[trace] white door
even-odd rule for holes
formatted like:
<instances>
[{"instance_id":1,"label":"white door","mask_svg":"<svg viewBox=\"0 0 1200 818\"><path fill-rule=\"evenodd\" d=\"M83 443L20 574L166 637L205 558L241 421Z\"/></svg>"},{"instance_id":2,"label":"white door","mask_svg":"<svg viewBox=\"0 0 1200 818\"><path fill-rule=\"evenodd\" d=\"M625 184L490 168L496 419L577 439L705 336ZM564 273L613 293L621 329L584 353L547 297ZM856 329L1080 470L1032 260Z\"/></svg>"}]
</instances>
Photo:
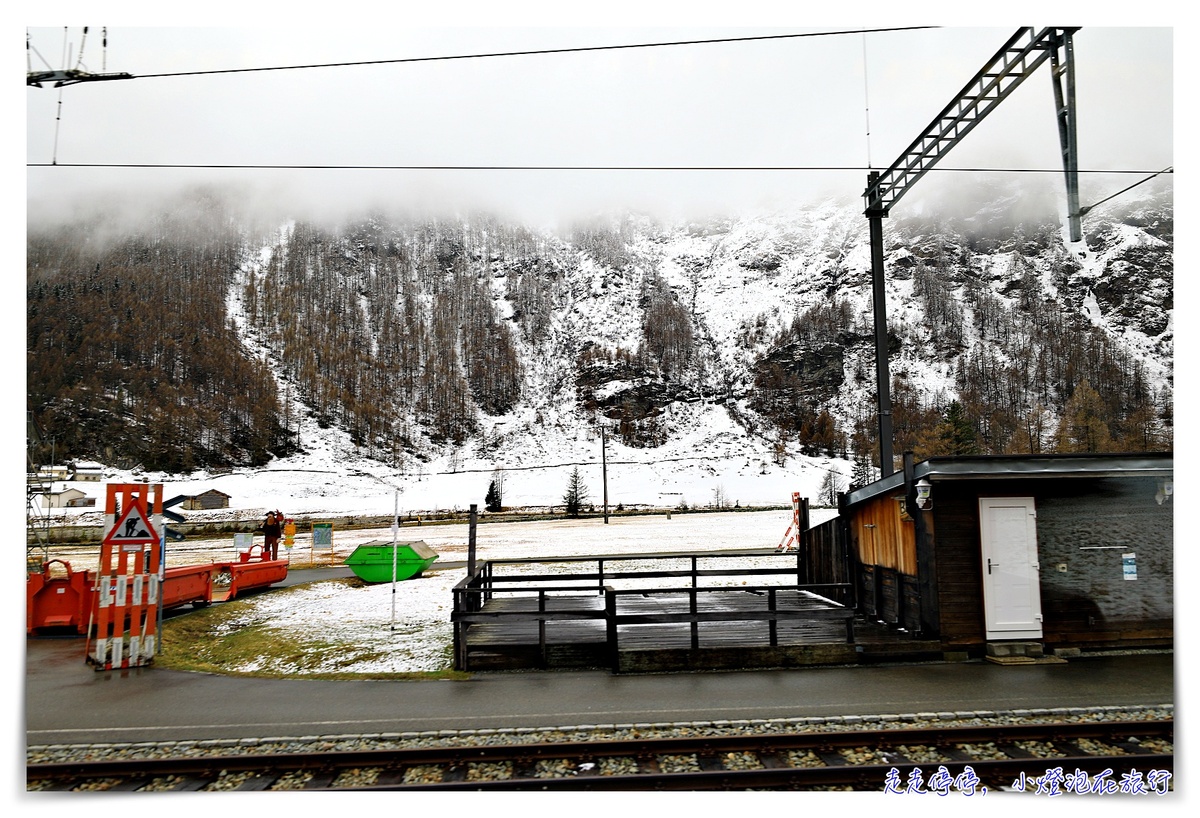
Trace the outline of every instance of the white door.
<instances>
[{"instance_id":1,"label":"white door","mask_svg":"<svg viewBox=\"0 0 1200 818\"><path fill-rule=\"evenodd\" d=\"M980 515L986 636L987 640L1024 639L1041 639L1042 631L1035 503L1033 497L1008 497L1004 498L980 498Z\"/></svg>"}]
</instances>

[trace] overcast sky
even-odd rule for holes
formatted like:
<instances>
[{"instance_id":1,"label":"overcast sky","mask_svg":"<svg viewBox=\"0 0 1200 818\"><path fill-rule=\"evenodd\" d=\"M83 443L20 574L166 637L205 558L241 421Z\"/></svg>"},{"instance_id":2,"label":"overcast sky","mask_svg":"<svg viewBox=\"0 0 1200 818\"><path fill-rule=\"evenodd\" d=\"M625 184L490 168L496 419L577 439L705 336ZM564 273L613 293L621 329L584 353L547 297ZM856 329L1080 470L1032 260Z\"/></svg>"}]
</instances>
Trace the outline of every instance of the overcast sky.
<instances>
[{"instance_id":1,"label":"overcast sky","mask_svg":"<svg viewBox=\"0 0 1200 818\"><path fill-rule=\"evenodd\" d=\"M136 79L26 89L27 202L31 218L72 212L82 193L102 193L105 202L194 183L238 182L246 197L302 215L380 204L420 208L488 209L549 224L613 208L654 208L672 215L736 213L832 195L858 197L869 169L889 166L1017 28L1017 24L948 24L937 18L857 13L863 19L824 23L810 12L801 26L779 13L706 14L706 4L647 3L661 12L572 21L568 15L536 16L521 3L496 3L473 15L398 14L404 3L377 18L359 15L353 25L289 12L266 24L241 15L159 27L153 14L91 27L28 27L28 67L35 71L79 66L93 73L128 72ZM1106 22L1090 26L1074 35L1081 169L1154 172L1173 165L1173 29ZM1043 66L939 164L939 168L1061 169L1049 65ZM1132 184L1139 176L1084 174L1084 202ZM947 193L964 182L962 175L938 173L915 185L910 200ZM612 46L757 37L774 38L640 48ZM72 165L201 165L197 168L72 167ZM565 53L464 57L561 49L596 49ZM705 168L709 170L616 170L612 168ZM376 65L296 68L373 61ZM862 31L936 25L922 30ZM594 170L529 170L561 166ZM711 168L776 168L740 171Z\"/></svg>"}]
</instances>

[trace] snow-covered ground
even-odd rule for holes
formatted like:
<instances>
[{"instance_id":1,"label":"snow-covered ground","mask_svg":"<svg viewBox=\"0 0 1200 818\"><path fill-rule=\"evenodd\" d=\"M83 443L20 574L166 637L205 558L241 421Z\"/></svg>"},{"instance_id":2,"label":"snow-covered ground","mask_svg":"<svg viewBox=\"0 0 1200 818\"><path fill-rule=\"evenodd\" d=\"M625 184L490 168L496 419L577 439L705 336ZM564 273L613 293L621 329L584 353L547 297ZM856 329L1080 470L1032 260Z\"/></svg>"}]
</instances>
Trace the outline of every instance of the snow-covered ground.
<instances>
[{"instance_id":1,"label":"snow-covered ground","mask_svg":"<svg viewBox=\"0 0 1200 818\"><path fill-rule=\"evenodd\" d=\"M590 504L601 507L606 493L610 507L653 509L719 506L790 506L792 492L799 492L814 504L829 475L843 490L853 469L849 459L800 456L794 443L782 461L770 440L746 432L723 403L677 402L664 408L658 422L671 431L664 445L654 448L627 447L611 429L603 444L594 420L588 421L578 407L574 391L549 386L571 367L570 360L546 360L543 352L529 350L524 364L539 374L524 403L502 417L479 415L480 433L461 448L432 447L406 455L406 464L388 464L365 457L345 431L321 427L276 366L278 359L247 314L243 300L245 278L261 272L273 249L270 245L248 256L227 296L226 309L248 356L275 368L278 394L290 404L289 427L295 432L302 452L258 467L174 475L104 468L105 481L163 483L165 498L218 490L230 496L227 512L188 512L186 518L200 522L232 517L260 519L266 510L278 508L287 516L320 517L411 515L450 510L466 511L473 503L482 509L493 477L503 476L503 505L510 508L561 507L571 473L578 467ZM775 295L755 290L731 299L727 292L709 312L705 324L724 347L749 316L774 303ZM589 296L581 315L595 316L597 336L614 345L636 330L636 323L626 327L616 317L629 312L616 304L625 296L608 293L602 306ZM45 513L91 526L103 522L105 485L75 481L53 487L79 489L95 500L94 508L52 509ZM663 275L682 275L670 265ZM834 217L823 210L818 223ZM617 276L610 291L624 280Z\"/></svg>"},{"instance_id":2,"label":"snow-covered ground","mask_svg":"<svg viewBox=\"0 0 1200 818\"><path fill-rule=\"evenodd\" d=\"M215 511L177 511L190 521L202 522L230 518L257 519L268 509L278 508L286 515L315 519L325 516L389 516L396 510L402 517L440 511L467 511L472 503L482 512L493 470L443 471L444 464L434 464L425 475L399 474L376 462L349 458L339 461L301 456L277 461L260 468L240 468L224 474L169 475L108 471L106 483L57 482L56 488L75 487L97 500L93 508L49 509L48 514L82 524L98 525L102 520L107 482L162 482L165 497L200 494L215 489L230 495L230 509ZM815 504L827 469L837 472L844 490L850 465L847 461L792 460L783 467L749 458L734 463L696 456L685 460L638 463L608 461L607 468L608 507L667 509L711 507L720 496L725 507L791 506L791 492L799 492ZM573 465L548 465L502 471L505 508L561 508ZM587 504L602 509L605 485L598 444L595 462L580 461L579 471L586 490Z\"/></svg>"},{"instance_id":3,"label":"snow-covered ground","mask_svg":"<svg viewBox=\"0 0 1200 818\"><path fill-rule=\"evenodd\" d=\"M422 540L438 554L438 560L423 575L406 580L367 585L343 580L323 580L243 598L237 626L268 624L300 643L314 646L304 667L270 667L273 671L301 675L335 671L353 673L404 673L448 669L453 638L450 620L453 586L465 578L469 544L468 524L404 526L394 534L390 528L334 532L332 549L313 548L310 534L300 533L292 550L280 552L292 561L291 577L302 580L309 565L338 565L361 543ZM480 524L476 529L476 561L487 560L630 554L712 553L777 548L791 524L792 512L786 511L679 513L600 519L588 519ZM229 538L168 543L168 565L231 560L235 554ZM97 548L54 546L51 556L68 559L74 570L92 569ZM737 555L722 556L712 567L779 566L780 558ZM665 556L640 567L684 569L688 560ZM818 510L811 515L813 525L831 517L832 511ZM248 672L264 668L261 662L251 661L239 669ZM538 570L567 570L566 563ZM614 571L620 563L606 562Z\"/></svg>"},{"instance_id":4,"label":"snow-covered ground","mask_svg":"<svg viewBox=\"0 0 1200 818\"><path fill-rule=\"evenodd\" d=\"M408 580L352 587L343 582L325 581L254 597L249 615L239 617L239 623L266 622L302 642L337 643L339 650L324 649L321 664L305 668L272 668L276 671L301 673L330 672L389 673L431 671L450 668L452 587L466 577L466 568L438 568L438 563L463 562L468 558L468 528L465 524L401 529L399 542L419 538L440 555L437 563L422 575ZM644 553L714 552L778 546L791 521L790 511L658 515L597 520L571 520L531 523L495 523L476 527L476 560ZM390 529L335 534L335 548L339 553L371 540L392 541ZM736 559L742 567L780 559L731 555L720 560L723 566ZM667 559L641 565L682 569L687 561ZM306 556L300 546L294 558L302 565ZM257 669L253 662L242 670Z\"/></svg>"},{"instance_id":5,"label":"snow-covered ground","mask_svg":"<svg viewBox=\"0 0 1200 818\"><path fill-rule=\"evenodd\" d=\"M76 488L95 500L94 507L39 509L41 515L85 525L101 525L108 483L162 483L164 498L200 494L215 489L229 496L229 509L209 511L175 511L196 522L242 519L258 520L270 509L280 509L287 517L376 517L421 515L437 511L467 511L473 503L482 511L491 480L501 477L505 508L561 508L571 472L578 467L589 505L601 510L607 486L609 509L677 509L683 507L790 507L792 492L798 492L815 505L828 473L844 491L853 467L849 460L789 456L781 466L762 443L733 432L723 408L687 408L702 415L687 435L657 449L629 449L608 439L604 453L598 435L549 426L538 434L541 452L519 465L510 464L497 472L495 461L475 457L469 452L449 452L427 462L401 470L362 456L344 431L322 427L306 416L298 426L304 453L275 459L263 466L179 475L103 468L104 482L54 482L54 489Z\"/></svg>"}]
</instances>

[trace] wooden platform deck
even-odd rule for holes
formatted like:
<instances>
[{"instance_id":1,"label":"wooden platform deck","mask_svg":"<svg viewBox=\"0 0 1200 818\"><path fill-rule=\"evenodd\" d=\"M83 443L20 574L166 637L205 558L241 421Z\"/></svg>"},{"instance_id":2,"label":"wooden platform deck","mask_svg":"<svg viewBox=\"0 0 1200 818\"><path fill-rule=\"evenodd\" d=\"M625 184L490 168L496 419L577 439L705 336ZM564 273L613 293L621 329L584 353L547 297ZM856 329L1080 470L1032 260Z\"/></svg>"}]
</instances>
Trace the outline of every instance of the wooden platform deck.
<instances>
[{"instance_id":1,"label":"wooden platform deck","mask_svg":"<svg viewBox=\"0 0 1200 818\"><path fill-rule=\"evenodd\" d=\"M454 614L456 667L461 670L606 668L618 673L757 668L857 663L938 651L936 643L923 642L895 629L865 620L837 598L848 594L849 588L778 583L791 569L700 568L695 559L683 570L632 570L561 574L535 574L500 582L491 564L479 573L477 583L464 582L457 588ZM645 587L647 577L668 581L665 587ZM776 584L744 584L770 577ZM631 579L641 580L641 587L626 587ZM749 577L730 584L731 577Z\"/></svg>"}]
</instances>

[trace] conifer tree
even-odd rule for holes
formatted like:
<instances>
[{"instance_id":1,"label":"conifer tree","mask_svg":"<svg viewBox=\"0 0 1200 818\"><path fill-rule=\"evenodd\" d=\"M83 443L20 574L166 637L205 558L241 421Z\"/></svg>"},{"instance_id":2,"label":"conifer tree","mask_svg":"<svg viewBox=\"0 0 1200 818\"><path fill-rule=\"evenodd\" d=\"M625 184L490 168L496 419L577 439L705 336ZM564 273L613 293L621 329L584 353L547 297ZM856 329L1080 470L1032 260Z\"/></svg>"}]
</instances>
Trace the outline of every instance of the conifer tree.
<instances>
[{"instance_id":1,"label":"conifer tree","mask_svg":"<svg viewBox=\"0 0 1200 818\"><path fill-rule=\"evenodd\" d=\"M855 455L853 472L851 478L850 489L860 488L869 484L874 481L875 477L871 459L870 453L864 449L859 449Z\"/></svg>"},{"instance_id":2,"label":"conifer tree","mask_svg":"<svg viewBox=\"0 0 1200 818\"><path fill-rule=\"evenodd\" d=\"M502 502L496 480L494 478L490 483L485 499L485 507L488 512L498 512L502 510Z\"/></svg>"},{"instance_id":3,"label":"conifer tree","mask_svg":"<svg viewBox=\"0 0 1200 818\"><path fill-rule=\"evenodd\" d=\"M962 404L955 400L949 403L943 413L943 419L937 428L942 450L940 454L952 456L973 455L979 453L979 449L976 432Z\"/></svg>"},{"instance_id":4,"label":"conifer tree","mask_svg":"<svg viewBox=\"0 0 1200 818\"><path fill-rule=\"evenodd\" d=\"M1057 451L1067 453L1101 452L1108 451L1112 448L1111 432L1105 420L1105 412L1102 398L1086 379L1076 387L1065 407L1059 426Z\"/></svg>"},{"instance_id":5,"label":"conifer tree","mask_svg":"<svg viewBox=\"0 0 1200 818\"><path fill-rule=\"evenodd\" d=\"M577 466L571 473L563 499L566 515L573 517L578 517L582 507L588 498L588 493L580 474Z\"/></svg>"}]
</instances>

